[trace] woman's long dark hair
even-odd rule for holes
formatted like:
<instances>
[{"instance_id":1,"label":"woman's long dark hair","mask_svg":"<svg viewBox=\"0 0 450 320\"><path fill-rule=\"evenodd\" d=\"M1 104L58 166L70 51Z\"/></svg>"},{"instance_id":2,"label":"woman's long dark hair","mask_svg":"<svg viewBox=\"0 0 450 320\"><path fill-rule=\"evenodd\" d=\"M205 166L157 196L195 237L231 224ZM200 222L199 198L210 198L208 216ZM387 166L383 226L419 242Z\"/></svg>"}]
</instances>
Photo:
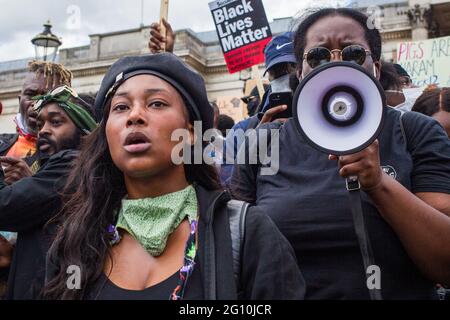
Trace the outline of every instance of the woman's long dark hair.
<instances>
[{"instance_id":1,"label":"woman's long dark hair","mask_svg":"<svg viewBox=\"0 0 450 320\"><path fill-rule=\"evenodd\" d=\"M106 138L106 124L111 103L108 101L103 120L95 131L83 141L80 153L69 176L63 195L63 209L58 219L61 223L54 241L48 253L48 258L57 268L48 281L41 296L45 299L84 299L89 290L89 286L99 279L103 271L106 258L110 257L110 246L109 241L111 236L108 232L108 227L116 221L115 213L120 207L121 201L126 194L123 174L115 165L112 160ZM198 165L192 164L185 164L185 175L189 183L196 183L210 190L221 189L216 169L212 166L203 163ZM71 265L79 266L81 273L81 290L68 290L67 281L69 276L66 272Z\"/></svg>"}]
</instances>

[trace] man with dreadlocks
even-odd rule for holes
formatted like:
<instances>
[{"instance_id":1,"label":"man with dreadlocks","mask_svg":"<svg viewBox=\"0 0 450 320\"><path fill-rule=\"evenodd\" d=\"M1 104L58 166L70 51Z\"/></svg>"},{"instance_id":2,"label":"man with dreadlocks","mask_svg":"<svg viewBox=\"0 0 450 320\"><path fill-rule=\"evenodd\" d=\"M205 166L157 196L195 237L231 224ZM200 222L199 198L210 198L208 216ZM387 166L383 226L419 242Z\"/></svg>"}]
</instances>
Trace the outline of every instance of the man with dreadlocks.
<instances>
[{"instance_id":1,"label":"man with dreadlocks","mask_svg":"<svg viewBox=\"0 0 450 320\"><path fill-rule=\"evenodd\" d=\"M95 129L97 125L90 105L80 98L74 90L67 86L60 86L46 94L30 98L34 103L33 111L36 113L34 122L37 133L37 152L39 164L39 170L33 175L22 177L21 168L26 166L24 160L7 156L0 158L0 163L10 165L0 175L0 230L18 233L16 245L9 273L7 299L30 299L37 298L44 283L45 267L45 257L51 241L54 225L48 222L54 218L61 208L61 201L60 196L73 160L78 154L81 137L87 135ZM3 257L0 261L8 261L8 257ZM14 182L9 185L6 180Z\"/></svg>"},{"instance_id":2,"label":"man with dreadlocks","mask_svg":"<svg viewBox=\"0 0 450 320\"><path fill-rule=\"evenodd\" d=\"M34 102L31 98L37 95L41 95L60 85L71 85L72 73L61 65L49 62L33 61L29 63L28 71L19 97L19 112L14 120L17 128L17 133L13 134L6 134L0 135L0 156L6 155L11 157L22 158L28 158L27 161L30 165L37 159L33 158L36 151L36 115L32 107Z\"/></svg>"},{"instance_id":3,"label":"man with dreadlocks","mask_svg":"<svg viewBox=\"0 0 450 320\"><path fill-rule=\"evenodd\" d=\"M26 160L22 162L14 169L18 170L21 176L28 176L37 171L36 136L37 131L36 126L36 113L32 107L34 102L31 98L34 96L43 94L60 85L71 85L72 73L61 65L50 62L36 61L30 61L28 69L19 98L19 112L14 120L16 124L16 133L12 134L0 134L0 156L6 156ZM7 275L0 267L0 298L2 295L3 284L6 280ZM0 233L0 240L4 240L2 234L13 243L16 235L8 233ZM9 179L16 176L11 176L5 179L5 183L10 184L15 182ZM0 246L8 245L5 241L1 241ZM9 164L2 164L1 167L7 167Z\"/></svg>"}]
</instances>

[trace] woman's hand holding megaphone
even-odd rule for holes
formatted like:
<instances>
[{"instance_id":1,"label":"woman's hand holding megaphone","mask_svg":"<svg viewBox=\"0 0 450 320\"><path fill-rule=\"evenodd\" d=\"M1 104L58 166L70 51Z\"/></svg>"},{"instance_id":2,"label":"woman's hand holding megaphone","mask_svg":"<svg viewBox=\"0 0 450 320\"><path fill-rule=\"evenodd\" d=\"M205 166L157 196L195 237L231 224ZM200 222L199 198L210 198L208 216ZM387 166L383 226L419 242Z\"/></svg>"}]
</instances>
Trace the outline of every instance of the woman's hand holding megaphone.
<instances>
[{"instance_id":1,"label":"woman's hand holding megaphone","mask_svg":"<svg viewBox=\"0 0 450 320\"><path fill-rule=\"evenodd\" d=\"M362 189L367 193L373 192L382 186L383 178L384 175L380 165L379 148L379 143L376 139L369 147L357 153L343 156L330 155L328 160L337 160L339 165L339 174L344 178L355 176L357 176Z\"/></svg>"}]
</instances>

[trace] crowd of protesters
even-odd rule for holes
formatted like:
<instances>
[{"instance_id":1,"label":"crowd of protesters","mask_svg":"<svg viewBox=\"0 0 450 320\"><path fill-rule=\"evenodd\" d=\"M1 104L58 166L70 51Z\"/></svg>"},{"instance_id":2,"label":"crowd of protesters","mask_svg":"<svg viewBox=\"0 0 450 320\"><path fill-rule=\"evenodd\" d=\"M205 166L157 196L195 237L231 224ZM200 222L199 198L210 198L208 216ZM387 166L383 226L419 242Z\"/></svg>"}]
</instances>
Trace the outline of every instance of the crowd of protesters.
<instances>
[{"instance_id":1,"label":"crowd of protesters","mask_svg":"<svg viewBox=\"0 0 450 320\"><path fill-rule=\"evenodd\" d=\"M167 33L162 36L160 24L152 24L148 55L122 57L106 73L95 97L79 94L71 87L72 73L61 64L31 61L19 98L19 112L15 119L17 133L0 135L0 293L6 299L118 299L194 300L273 299L371 299L370 290L345 186L345 178L357 176L361 186L361 201L374 259L381 273L380 296L384 299L444 299L450 280L450 89L432 85L423 90L414 86L408 73L398 64L382 61L382 42L379 30L368 27L367 16L356 10L344 8L313 10L299 22L296 28L274 37L264 50L269 83L262 97L257 87L242 99L247 105L249 118L236 123L208 99L203 77L172 53L176 36L167 20L162 20ZM357 63L379 82L386 96L385 118L380 136L362 151L344 156L327 155L314 148L298 133L288 105L272 105L270 95L281 88L294 92L303 79L320 65L341 60ZM269 176L262 173L267 162L227 163L225 159L248 159L261 148L271 150L270 140L260 139L251 143L249 136L235 134L249 129L254 131L277 130L279 138L278 172ZM173 151L182 142L184 163L173 162ZM195 147L215 161L196 161ZM186 133L184 141L172 139L178 129ZM212 129L217 129L212 139L205 141L202 136ZM201 133L195 130L200 121Z\"/></svg>"}]
</instances>

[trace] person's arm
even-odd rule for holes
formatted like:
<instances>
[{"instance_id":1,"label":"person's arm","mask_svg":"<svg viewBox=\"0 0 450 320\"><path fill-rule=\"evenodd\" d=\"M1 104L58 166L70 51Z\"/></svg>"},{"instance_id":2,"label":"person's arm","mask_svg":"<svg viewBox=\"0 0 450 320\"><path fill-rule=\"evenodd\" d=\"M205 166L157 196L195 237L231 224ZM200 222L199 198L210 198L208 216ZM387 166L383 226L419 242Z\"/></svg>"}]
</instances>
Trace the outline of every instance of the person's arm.
<instances>
[{"instance_id":1,"label":"person's arm","mask_svg":"<svg viewBox=\"0 0 450 320\"><path fill-rule=\"evenodd\" d=\"M381 185L368 193L374 202L383 218L389 223L401 240L406 250L415 263L423 273L436 282L450 284L450 195L441 193L419 193L415 195L408 190L395 180L383 173ZM444 204L439 207L435 204Z\"/></svg>"},{"instance_id":2,"label":"person's arm","mask_svg":"<svg viewBox=\"0 0 450 320\"><path fill-rule=\"evenodd\" d=\"M411 176L412 180L412 187L411 191L383 172L380 165L378 140L360 153L339 158L340 175L343 177L358 176L363 190L368 194L385 220L389 223L402 242L405 249L411 258L424 274L434 281L446 284L450 284L450 142L441 128L434 122L427 121L415 123L415 127L420 127L418 134L412 135L415 139L409 143L414 147L411 152L414 166ZM330 159L338 160L334 155Z\"/></svg>"},{"instance_id":3,"label":"person's arm","mask_svg":"<svg viewBox=\"0 0 450 320\"><path fill-rule=\"evenodd\" d=\"M166 34L165 36L161 34L161 28L159 23L155 23L151 24L150 28L150 32L151 36L148 44L150 52L154 54L161 52L164 44L165 44L165 51L168 52L173 53L175 40L175 34L172 29L171 25L164 19L162 19L162 23L163 23L166 29Z\"/></svg>"},{"instance_id":4,"label":"person's arm","mask_svg":"<svg viewBox=\"0 0 450 320\"><path fill-rule=\"evenodd\" d=\"M304 299L306 285L303 277L299 269L294 251L288 241L281 233L271 219L256 207L250 207L247 215L244 244L242 255L242 262L241 285L244 292L244 299L257 300L299 300Z\"/></svg>"},{"instance_id":5,"label":"person's arm","mask_svg":"<svg viewBox=\"0 0 450 320\"><path fill-rule=\"evenodd\" d=\"M34 176L25 178L9 186L4 181L4 175L0 171L0 230L14 232L22 232L44 224L55 215L55 206L59 206L60 200L60 192L70 169L70 165L75 156L73 152L64 156L57 155L51 158L43 169L37 172Z\"/></svg>"}]
</instances>

